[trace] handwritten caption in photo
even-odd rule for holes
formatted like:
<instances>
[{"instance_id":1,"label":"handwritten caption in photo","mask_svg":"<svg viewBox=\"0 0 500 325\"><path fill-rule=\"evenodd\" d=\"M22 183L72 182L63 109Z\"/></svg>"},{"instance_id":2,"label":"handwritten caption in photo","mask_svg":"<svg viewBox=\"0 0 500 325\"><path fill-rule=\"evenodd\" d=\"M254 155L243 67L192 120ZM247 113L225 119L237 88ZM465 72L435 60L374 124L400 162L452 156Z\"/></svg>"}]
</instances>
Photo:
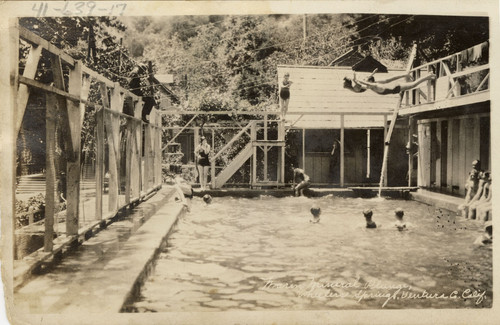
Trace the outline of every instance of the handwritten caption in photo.
<instances>
[{"instance_id":1,"label":"handwritten caption in photo","mask_svg":"<svg viewBox=\"0 0 500 325\"><path fill-rule=\"evenodd\" d=\"M357 279L350 282L323 282L312 279L308 282L302 284L298 284L276 281L272 279L267 279L265 285L260 289L283 290L293 290L299 297L312 298L353 298L359 303L368 299L382 299L382 309L391 301L424 299L437 300L473 300L477 305L483 302L486 298L486 291L470 289L455 290L446 293L442 292L429 292L425 289L417 291L409 285L403 284L386 284L380 281L367 282L363 283ZM342 289L337 291L334 289Z\"/></svg>"}]
</instances>

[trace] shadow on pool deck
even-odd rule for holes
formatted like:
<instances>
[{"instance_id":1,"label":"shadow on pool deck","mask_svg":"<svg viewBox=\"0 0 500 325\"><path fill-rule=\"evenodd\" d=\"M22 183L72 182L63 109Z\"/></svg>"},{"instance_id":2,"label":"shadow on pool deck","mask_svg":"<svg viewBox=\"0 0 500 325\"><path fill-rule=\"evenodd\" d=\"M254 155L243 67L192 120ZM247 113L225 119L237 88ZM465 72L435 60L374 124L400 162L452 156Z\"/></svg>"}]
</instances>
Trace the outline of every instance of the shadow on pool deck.
<instances>
[{"instance_id":1,"label":"shadow on pool deck","mask_svg":"<svg viewBox=\"0 0 500 325\"><path fill-rule=\"evenodd\" d=\"M111 224L68 254L58 264L48 267L24 285L16 290L14 294L15 315L31 313L62 313L83 312L94 313L119 312L129 296L134 295L142 280L146 276L170 232L185 209L182 204L175 202L172 187L165 187L153 197L137 206L129 213Z\"/></svg>"}]
</instances>

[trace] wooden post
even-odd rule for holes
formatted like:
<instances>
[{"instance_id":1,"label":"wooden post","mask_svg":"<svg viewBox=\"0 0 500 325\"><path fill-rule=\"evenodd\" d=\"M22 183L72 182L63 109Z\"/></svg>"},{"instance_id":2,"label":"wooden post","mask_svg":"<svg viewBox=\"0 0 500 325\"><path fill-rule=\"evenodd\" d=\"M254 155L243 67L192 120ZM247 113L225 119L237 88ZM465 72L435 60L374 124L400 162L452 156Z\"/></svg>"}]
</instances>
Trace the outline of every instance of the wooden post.
<instances>
[{"instance_id":1,"label":"wooden post","mask_svg":"<svg viewBox=\"0 0 500 325\"><path fill-rule=\"evenodd\" d=\"M387 137L388 132L387 123L387 115L384 115L384 139L388 138ZM382 186L387 186L387 168L383 168L383 179ZM385 158L388 154L388 149L389 151L388 145L384 145L384 156ZM386 160L386 158L383 159ZM392 121L391 122L392 124ZM388 157L387 158L388 160Z\"/></svg>"},{"instance_id":2,"label":"wooden post","mask_svg":"<svg viewBox=\"0 0 500 325\"><path fill-rule=\"evenodd\" d=\"M158 115L160 120L157 124L156 137L157 144L156 153L157 159L156 163L157 173L156 184L157 186L161 186L163 182L163 162L162 147L162 139L163 131L161 128L161 117L162 116Z\"/></svg>"},{"instance_id":3,"label":"wooden post","mask_svg":"<svg viewBox=\"0 0 500 325\"><path fill-rule=\"evenodd\" d=\"M447 188L450 193L452 192L453 188L452 189L453 183L453 153L456 148L454 148L453 140L454 134L454 126L453 119L449 118L447 119L448 123L448 130L447 153L447 174L446 172L447 178Z\"/></svg>"},{"instance_id":4,"label":"wooden post","mask_svg":"<svg viewBox=\"0 0 500 325\"><path fill-rule=\"evenodd\" d=\"M96 113L97 130L96 145L96 208L96 220L102 220L102 214L103 202L102 202L104 191L103 192L104 169L104 130L104 108L99 108Z\"/></svg>"},{"instance_id":5,"label":"wooden post","mask_svg":"<svg viewBox=\"0 0 500 325\"><path fill-rule=\"evenodd\" d=\"M302 132L302 167L305 171L305 130L303 127Z\"/></svg>"},{"instance_id":6,"label":"wooden post","mask_svg":"<svg viewBox=\"0 0 500 325\"><path fill-rule=\"evenodd\" d=\"M151 139L152 131L152 126L148 124L146 124L144 134L145 138L144 147L144 161L145 159L144 168L144 186L146 193L150 186L150 181L153 164L152 163L152 143Z\"/></svg>"},{"instance_id":7,"label":"wooden post","mask_svg":"<svg viewBox=\"0 0 500 325\"><path fill-rule=\"evenodd\" d=\"M51 252L53 248L54 223L55 207L56 175L55 160L56 138L56 115L57 99L55 95L51 93L46 93L46 177L45 190L46 192L45 199L44 242L44 252Z\"/></svg>"},{"instance_id":8,"label":"wooden post","mask_svg":"<svg viewBox=\"0 0 500 325\"><path fill-rule=\"evenodd\" d=\"M69 104L67 99L60 96L56 96L58 111L57 113L61 116L61 131L64 132L65 144L66 186L66 199L67 203L66 212L66 234L69 236L77 235L79 223L79 212L80 156L81 122L80 124L81 115L78 104L71 102ZM64 90L65 86L61 58L58 56L51 54L51 66L53 77L54 86L59 89ZM71 91L79 94L82 82L81 67L77 63L72 72L70 70ZM55 205L59 198L55 198Z\"/></svg>"},{"instance_id":9,"label":"wooden post","mask_svg":"<svg viewBox=\"0 0 500 325\"><path fill-rule=\"evenodd\" d=\"M281 152L280 175L280 182L284 184L285 182L285 153L286 143L283 143L283 147L280 147ZM284 121L280 119L279 124L279 140L284 142L285 141Z\"/></svg>"},{"instance_id":10,"label":"wooden post","mask_svg":"<svg viewBox=\"0 0 500 325\"><path fill-rule=\"evenodd\" d=\"M253 167L252 174L252 186L255 186L257 182L257 152L256 141L257 137L256 122L254 121L252 122L251 131L251 139L253 146L253 160L252 169Z\"/></svg>"},{"instance_id":11,"label":"wooden post","mask_svg":"<svg viewBox=\"0 0 500 325\"><path fill-rule=\"evenodd\" d=\"M344 188L344 173L345 165L344 148L345 144L344 143L345 139L344 138L344 114L341 114L340 117L340 168L340 186Z\"/></svg>"},{"instance_id":12,"label":"wooden post","mask_svg":"<svg viewBox=\"0 0 500 325\"><path fill-rule=\"evenodd\" d=\"M370 174L371 164L370 160L371 152L370 144L371 140L370 133L370 129L367 129L367 165L367 169L366 178L370 178Z\"/></svg>"},{"instance_id":13,"label":"wooden post","mask_svg":"<svg viewBox=\"0 0 500 325\"><path fill-rule=\"evenodd\" d=\"M134 113L134 117L137 119L132 121L133 129L132 131L133 135L133 152L132 157L133 167L131 171L132 183L132 187L133 199L140 198L141 195L142 175L142 113L144 103L141 99L136 107Z\"/></svg>"},{"instance_id":14,"label":"wooden post","mask_svg":"<svg viewBox=\"0 0 500 325\"><path fill-rule=\"evenodd\" d=\"M413 144L414 124L414 119L411 115L408 120L409 121L408 132L408 145L407 143L408 149L408 186L411 187L412 185L413 163L413 150L412 152Z\"/></svg>"},{"instance_id":15,"label":"wooden post","mask_svg":"<svg viewBox=\"0 0 500 325\"><path fill-rule=\"evenodd\" d=\"M66 140L72 144L68 146L72 152L68 154L67 169L66 178L67 176L67 188L66 199L67 203L66 230L68 235L78 235L79 217L80 187L81 162L80 164L81 154L81 132L85 107L83 103L77 103L70 100L66 100L67 115L68 119L67 124L69 128L70 138ZM73 95L81 97L83 92L82 67L81 62L76 62L74 68L70 70L69 75L68 92Z\"/></svg>"},{"instance_id":16,"label":"wooden post","mask_svg":"<svg viewBox=\"0 0 500 325\"><path fill-rule=\"evenodd\" d=\"M0 74L4 75L5 70L9 69L10 79L10 92L8 99L10 102L6 109L2 110L2 117L0 120L0 142L4 147L0 156L0 169L2 172L2 184L0 188L1 200L0 198L1 225L3 230L3 234L1 242L2 246L2 256L4 261L12 261L17 258L16 253L15 227L16 223L15 207L16 167L16 144L17 132L16 125L18 108L18 104L19 56L19 40L18 17L9 19L8 42L9 46L6 50L10 59L10 66L6 64L0 66ZM5 292L12 292L12 282L6 279L4 285ZM12 271L12 263L8 266L5 262L3 265L4 270ZM4 45L4 36L7 37L6 33L0 33L0 40ZM0 92L7 91L7 87L2 87ZM12 242L12 247L8 246Z\"/></svg>"},{"instance_id":17,"label":"wooden post","mask_svg":"<svg viewBox=\"0 0 500 325\"><path fill-rule=\"evenodd\" d=\"M267 142L265 142L264 147L264 166L263 175L264 181L268 181L268 149ZM265 114L264 117L264 141L267 141L268 139L268 131L267 118L267 114Z\"/></svg>"},{"instance_id":18,"label":"wooden post","mask_svg":"<svg viewBox=\"0 0 500 325\"><path fill-rule=\"evenodd\" d=\"M441 140L441 132L442 134L441 126L441 122L439 119L436 123L436 134L432 135L435 141L435 142L431 150L432 150L432 155L434 156L435 162L434 169L435 167L435 182L437 189L441 189L442 180L441 169L441 149L442 145Z\"/></svg>"}]
</instances>

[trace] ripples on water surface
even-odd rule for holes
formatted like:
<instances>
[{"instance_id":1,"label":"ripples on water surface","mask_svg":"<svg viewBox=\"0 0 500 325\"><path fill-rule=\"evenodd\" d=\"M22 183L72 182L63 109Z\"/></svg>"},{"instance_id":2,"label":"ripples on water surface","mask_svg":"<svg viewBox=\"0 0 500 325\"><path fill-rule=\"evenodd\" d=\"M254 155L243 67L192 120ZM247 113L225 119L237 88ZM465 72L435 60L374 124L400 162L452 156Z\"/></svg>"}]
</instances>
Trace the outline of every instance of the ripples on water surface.
<instances>
[{"instance_id":1,"label":"ripples on water surface","mask_svg":"<svg viewBox=\"0 0 500 325\"><path fill-rule=\"evenodd\" d=\"M481 223L456 217L451 213L411 201L324 197L312 199L304 198L278 198L263 196L255 199L231 198L214 198L214 204L205 207L200 198L194 198L191 211L181 219L142 290L142 294L132 308L140 312L254 310L359 309L400 308L461 308L492 307L492 247L475 247L471 244L481 233ZM395 207L404 208L406 221L412 223L409 231L399 232L393 227ZM362 209L372 208L378 229L365 229ZM322 208L320 224L311 224L309 210L314 202Z\"/></svg>"}]
</instances>

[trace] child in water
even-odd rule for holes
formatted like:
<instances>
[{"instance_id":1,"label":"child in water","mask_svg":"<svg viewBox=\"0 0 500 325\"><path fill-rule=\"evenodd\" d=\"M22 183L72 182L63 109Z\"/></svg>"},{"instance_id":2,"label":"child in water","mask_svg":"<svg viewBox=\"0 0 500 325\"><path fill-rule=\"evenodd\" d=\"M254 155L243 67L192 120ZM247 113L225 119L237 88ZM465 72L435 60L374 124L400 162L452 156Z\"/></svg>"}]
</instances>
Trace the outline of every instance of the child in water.
<instances>
[{"instance_id":1,"label":"child in water","mask_svg":"<svg viewBox=\"0 0 500 325\"><path fill-rule=\"evenodd\" d=\"M400 231L407 230L407 226L409 226L403 220L404 212L401 208L397 208L394 212L395 212L395 217L397 221L396 220L395 227Z\"/></svg>"},{"instance_id":2,"label":"child in water","mask_svg":"<svg viewBox=\"0 0 500 325\"><path fill-rule=\"evenodd\" d=\"M314 204L311 208L310 211L313 217L313 219L308 220L312 223L319 223L320 219L321 209L318 205Z\"/></svg>"},{"instance_id":3,"label":"child in water","mask_svg":"<svg viewBox=\"0 0 500 325\"><path fill-rule=\"evenodd\" d=\"M212 200L212 199L211 195L207 194L205 194L202 199L203 199L203 200L207 205L211 204Z\"/></svg>"},{"instance_id":4,"label":"child in water","mask_svg":"<svg viewBox=\"0 0 500 325\"><path fill-rule=\"evenodd\" d=\"M366 228L377 228L376 222L372 221L372 217L373 213L372 210L368 209L366 210L364 210L363 213L366 220Z\"/></svg>"}]
</instances>

